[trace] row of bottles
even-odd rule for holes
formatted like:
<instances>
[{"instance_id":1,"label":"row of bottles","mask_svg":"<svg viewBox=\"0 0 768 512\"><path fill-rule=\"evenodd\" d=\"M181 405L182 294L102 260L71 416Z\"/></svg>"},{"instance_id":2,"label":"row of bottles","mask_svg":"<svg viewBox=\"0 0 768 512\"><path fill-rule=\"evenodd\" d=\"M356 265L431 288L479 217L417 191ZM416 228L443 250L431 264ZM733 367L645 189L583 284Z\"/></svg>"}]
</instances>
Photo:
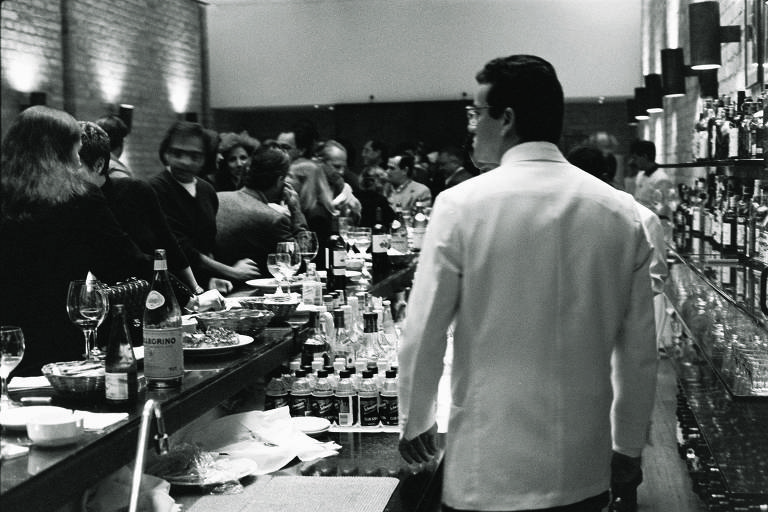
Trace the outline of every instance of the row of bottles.
<instances>
[{"instance_id":1,"label":"row of bottles","mask_svg":"<svg viewBox=\"0 0 768 512\"><path fill-rule=\"evenodd\" d=\"M396 366L388 366L383 359L378 362L359 360L353 365L345 366L346 362L339 357L333 364L324 366L322 358L316 358L310 366L298 367L298 360L274 373L267 386L265 394L265 410L288 406L292 416L313 416L327 419L330 423L342 426L354 426L375 427L380 424L394 426L398 425L398 386Z\"/></svg>"},{"instance_id":2,"label":"row of bottles","mask_svg":"<svg viewBox=\"0 0 768 512\"><path fill-rule=\"evenodd\" d=\"M680 200L674 213L673 226L674 243L678 249L689 252L701 252L701 240L711 243L712 248L728 256L737 257L748 263L754 263L760 265L768 264L768 183L761 180L755 180L750 184L743 184L735 177L712 176L697 179L691 187L684 184L678 185Z\"/></svg>"},{"instance_id":3,"label":"row of bottles","mask_svg":"<svg viewBox=\"0 0 768 512\"><path fill-rule=\"evenodd\" d=\"M730 96L723 95L716 99L706 98L703 104L703 109L694 127L692 154L695 161L709 160L763 158L764 149L768 141L768 126L764 121L766 117L764 110L768 105L765 93L759 98L747 98L744 91L739 91L735 103Z\"/></svg>"}]
</instances>

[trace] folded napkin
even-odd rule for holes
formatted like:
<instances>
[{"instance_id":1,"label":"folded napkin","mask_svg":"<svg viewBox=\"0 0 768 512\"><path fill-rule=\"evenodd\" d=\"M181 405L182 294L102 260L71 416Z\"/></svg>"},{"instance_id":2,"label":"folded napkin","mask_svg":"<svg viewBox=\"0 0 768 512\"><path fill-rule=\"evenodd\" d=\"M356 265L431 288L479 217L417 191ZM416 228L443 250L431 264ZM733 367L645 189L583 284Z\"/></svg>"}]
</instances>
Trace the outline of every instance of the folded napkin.
<instances>
[{"instance_id":1,"label":"folded napkin","mask_svg":"<svg viewBox=\"0 0 768 512\"><path fill-rule=\"evenodd\" d=\"M83 512L115 512L127 509L129 505L132 482L132 471L128 466L124 466L116 472L102 480L86 492L83 502ZM170 484L165 480L149 475L142 475L138 507L139 512L181 512L181 508L169 494Z\"/></svg>"},{"instance_id":2,"label":"folded napkin","mask_svg":"<svg viewBox=\"0 0 768 512\"><path fill-rule=\"evenodd\" d=\"M226 454L232 457L252 459L257 465L256 475L264 475L278 470L296 457L303 461L309 461L324 457L336 455L341 446L334 442L321 442L301 432L293 423L287 406L269 411L253 411L225 416L193 430L185 432L179 441L194 444L207 451Z\"/></svg>"},{"instance_id":3,"label":"folded napkin","mask_svg":"<svg viewBox=\"0 0 768 512\"><path fill-rule=\"evenodd\" d=\"M80 415L83 419L83 426L85 430L95 430L93 431L103 430L116 423L128 418L129 414L127 413L96 413L87 411L75 410L75 414Z\"/></svg>"},{"instance_id":4,"label":"folded napkin","mask_svg":"<svg viewBox=\"0 0 768 512\"><path fill-rule=\"evenodd\" d=\"M52 388L52 386L45 376L23 377L17 377L12 378L8 384L9 391L42 388Z\"/></svg>"}]
</instances>

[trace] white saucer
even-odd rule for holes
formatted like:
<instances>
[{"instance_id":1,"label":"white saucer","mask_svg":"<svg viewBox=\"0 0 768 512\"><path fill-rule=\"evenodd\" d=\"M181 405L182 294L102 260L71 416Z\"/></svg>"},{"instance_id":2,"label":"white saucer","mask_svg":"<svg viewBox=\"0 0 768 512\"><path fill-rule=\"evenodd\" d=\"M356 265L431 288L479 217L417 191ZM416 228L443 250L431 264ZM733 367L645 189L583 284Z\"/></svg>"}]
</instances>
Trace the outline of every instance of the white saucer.
<instances>
[{"instance_id":1,"label":"white saucer","mask_svg":"<svg viewBox=\"0 0 768 512\"><path fill-rule=\"evenodd\" d=\"M308 435L321 433L329 430L331 423L326 419L317 417L308 416L304 417L293 417L292 422L299 430Z\"/></svg>"},{"instance_id":2,"label":"white saucer","mask_svg":"<svg viewBox=\"0 0 768 512\"><path fill-rule=\"evenodd\" d=\"M17 407L5 410L0 413L0 425L8 429L17 430L26 430L27 423L34 418L42 414L57 413L71 413L71 410L54 406L26 406L24 407Z\"/></svg>"}]
</instances>

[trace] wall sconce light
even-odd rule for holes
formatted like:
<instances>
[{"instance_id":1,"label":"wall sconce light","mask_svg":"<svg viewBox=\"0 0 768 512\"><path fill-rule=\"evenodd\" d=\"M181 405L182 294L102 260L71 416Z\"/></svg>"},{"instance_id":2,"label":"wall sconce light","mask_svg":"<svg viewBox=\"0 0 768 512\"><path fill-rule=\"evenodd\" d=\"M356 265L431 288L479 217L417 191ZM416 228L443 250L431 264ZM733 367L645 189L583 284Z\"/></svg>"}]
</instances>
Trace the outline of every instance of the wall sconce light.
<instances>
[{"instance_id":1,"label":"wall sconce light","mask_svg":"<svg viewBox=\"0 0 768 512\"><path fill-rule=\"evenodd\" d=\"M658 113L663 112L663 101L662 78L660 74L649 74L644 77L647 101L646 109L648 113Z\"/></svg>"},{"instance_id":2,"label":"wall sconce light","mask_svg":"<svg viewBox=\"0 0 768 512\"><path fill-rule=\"evenodd\" d=\"M634 98L630 98L626 100L627 110L627 123L630 125L637 125L637 121L636 117L637 111L637 106L636 102Z\"/></svg>"},{"instance_id":3,"label":"wall sconce light","mask_svg":"<svg viewBox=\"0 0 768 512\"><path fill-rule=\"evenodd\" d=\"M647 112L648 108L648 96L646 88L642 87L637 87L639 88L635 88L635 94L634 98L636 109L635 119L640 120L646 120L650 118Z\"/></svg>"},{"instance_id":4,"label":"wall sconce light","mask_svg":"<svg viewBox=\"0 0 768 512\"><path fill-rule=\"evenodd\" d=\"M47 94L44 92L31 92L29 98L29 102L30 100L29 106L42 105L44 106L47 105Z\"/></svg>"},{"instance_id":5,"label":"wall sconce light","mask_svg":"<svg viewBox=\"0 0 768 512\"><path fill-rule=\"evenodd\" d=\"M129 134L131 132L132 126L132 121L134 106L129 104L120 104L118 111L118 116L123 122L126 126Z\"/></svg>"},{"instance_id":6,"label":"wall sconce light","mask_svg":"<svg viewBox=\"0 0 768 512\"><path fill-rule=\"evenodd\" d=\"M684 96L686 92L686 83L685 78L688 76L696 76L696 72L691 70L690 66L684 65L684 56L682 48L661 49L662 81L663 92L665 97L677 97Z\"/></svg>"},{"instance_id":7,"label":"wall sconce light","mask_svg":"<svg viewBox=\"0 0 768 512\"><path fill-rule=\"evenodd\" d=\"M698 71L700 90L700 97L705 98L718 98L718 69L709 69L707 70Z\"/></svg>"},{"instance_id":8,"label":"wall sconce light","mask_svg":"<svg viewBox=\"0 0 768 512\"><path fill-rule=\"evenodd\" d=\"M689 24L691 59L691 69L698 70L715 69L721 67L721 51L720 44L728 42L739 42L741 38L741 26L720 26L719 2L715 1L689 3Z\"/></svg>"}]
</instances>

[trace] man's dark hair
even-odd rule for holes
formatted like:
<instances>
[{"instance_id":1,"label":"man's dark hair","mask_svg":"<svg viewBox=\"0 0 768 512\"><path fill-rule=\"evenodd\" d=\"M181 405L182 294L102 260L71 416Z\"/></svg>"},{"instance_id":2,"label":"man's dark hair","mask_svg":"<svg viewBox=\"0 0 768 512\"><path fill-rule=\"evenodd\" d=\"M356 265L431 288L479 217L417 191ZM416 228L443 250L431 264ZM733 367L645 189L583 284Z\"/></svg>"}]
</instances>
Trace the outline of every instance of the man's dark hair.
<instances>
[{"instance_id":1,"label":"man's dark hair","mask_svg":"<svg viewBox=\"0 0 768 512\"><path fill-rule=\"evenodd\" d=\"M608 163L606 158L600 149L590 146L578 146L570 151L567 156L567 160L573 165L606 182L610 183L614 177L608 173Z\"/></svg>"},{"instance_id":2,"label":"man's dark hair","mask_svg":"<svg viewBox=\"0 0 768 512\"><path fill-rule=\"evenodd\" d=\"M636 139L631 142L630 147L630 154L633 155L643 156L647 157L650 162L655 162L656 154L656 149L655 145L652 141Z\"/></svg>"},{"instance_id":3,"label":"man's dark hair","mask_svg":"<svg viewBox=\"0 0 768 512\"><path fill-rule=\"evenodd\" d=\"M314 124L309 119L302 119L294 124L292 128L296 146L301 152L301 156L307 158L312 158L316 143L319 138L319 134Z\"/></svg>"},{"instance_id":4,"label":"man's dark hair","mask_svg":"<svg viewBox=\"0 0 768 512\"><path fill-rule=\"evenodd\" d=\"M266 190L275 185L279 178L286 176L289 170L291 159L287 152L277 147L261 147L252 154L251 165L243 177L243 183L245 187L257 190Z\"/></svg>"},{"instance_id":5,"label":"man's dark hair","mask_svg":"<svg viewBox=\"0 0 768 512\"><path fill-rule=\"evenodd\" d=\"M165 154L172 140L177 137L196 137L201 140L204 154L207 155L215 154L215 149L218 143L218 133L215 140L200 124L187 121L175 121L169 128L160 144L159 151L159 157L164 166L168 163L165 158Z\"/></svg>"},{"instance_id":6,"label":"man's dark hair","mask_svg":"<svg viewBox=\"0 0 768 512\"><path fill-rule=\"evenodd\" d=\"M82 162L101 175L107 175L109 171L110 153L110 138L105 130L94 122L84 121L79 122L82 129L81 141L82 145L79 151L79 155ZM97 162L100 158L104 160L101 168L95 168Z\"/></svg>"},{"instance_id":7,"label":"man's dark hair","mask_svg":"<svg viewBox=\"0 0 768 512\"><path fill-rule=\"evenodd\" d=\"M368 139L371 145L371 149L375 151L380 152L380 162L385 166L388 159L389 150L387 144L383 140L379 139Z\"/></svg>"},{"instance_id":8,"label":"man's dark hair","mask_svg":"<svg viewBox=\"0 0 768 512\"><path fill-rule=\"evenodd\" d=\"M539 57L528 55L514 55L492 60L476 75L477 83L490 85L486 101L490 107L489 115L497 120L506 108L511 108L515 115L515 128L522 142L537 141L545 141L557 144L561 136L563 123L564 103L563 90L552 65Z\"/></svg>"},{"instance_id":9,"label":"man's dark hair","mask_svg":"<svg viewBox=\"0 0 768 512\"><path fill-rule=\"evenodd\" d=\"M109 115L96 120L95 123L106 132L110 140L110 151L113 151L123 145L124 138L128 135L129 131L125 123L116 115Z\"/></svg>"}]
</instances>

